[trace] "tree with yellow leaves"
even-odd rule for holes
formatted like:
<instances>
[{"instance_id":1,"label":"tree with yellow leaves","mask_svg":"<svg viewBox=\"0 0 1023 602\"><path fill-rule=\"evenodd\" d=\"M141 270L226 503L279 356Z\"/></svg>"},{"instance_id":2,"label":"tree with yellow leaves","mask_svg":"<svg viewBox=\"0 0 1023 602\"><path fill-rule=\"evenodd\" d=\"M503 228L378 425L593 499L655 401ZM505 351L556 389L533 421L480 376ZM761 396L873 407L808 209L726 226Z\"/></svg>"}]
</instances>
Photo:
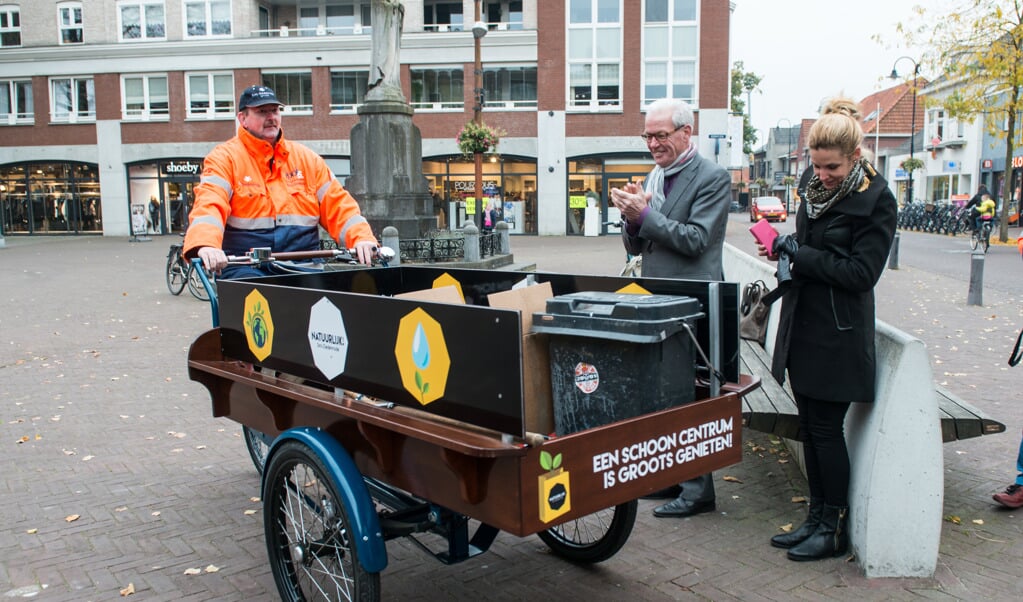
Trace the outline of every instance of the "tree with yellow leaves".
<instances>
[{"instance_id":1,"label":"tree with yellow leaves","mask_svg":"<svg viewBox=\"0 0 1023 602\"><path fill-rule=\"evenodd\" d=\"M948 84L949 94L941 99L928 98L927 105L942 107L950 117L967 121L982 118L989 135L1006 141L1005 157L1006 177L1005 195L1012 195L1011 169L1019 114L1023 107L1020 89L1023 84L1023 0L959 0L944 14L933 14L921 6L914 7L919 25L898 24L897 30L910 46L924 48L926 53L923 62L934 68ZM1008 202L1003 197L1000 215L999 241L1004 242L1008 239Z\"/></svg>"}]
</instances>

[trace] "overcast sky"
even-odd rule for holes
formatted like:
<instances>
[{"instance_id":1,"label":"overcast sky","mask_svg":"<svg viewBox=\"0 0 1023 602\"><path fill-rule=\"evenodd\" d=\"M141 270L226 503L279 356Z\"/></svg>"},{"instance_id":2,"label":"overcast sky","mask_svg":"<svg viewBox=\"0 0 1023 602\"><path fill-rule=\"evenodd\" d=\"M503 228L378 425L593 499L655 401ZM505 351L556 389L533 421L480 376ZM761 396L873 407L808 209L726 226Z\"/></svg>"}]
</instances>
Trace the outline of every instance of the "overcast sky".
<instances>
[{"instance_id":1,"label":"overcast sky","mask_svg":"<svg viewBox=\"0 0 1023 602\"><path fill-rule=\"evenodd\" d=\"M785 118L796 126L800 119L816 117L822 100L842 92L856 100L897 83L888 78L896 59L906 54L918 61L922 53L908 48L895 37L895 24L912 22L912 7L923 3L929 7L934 0L860 0L840 3L823 0L736 0L731 22L731 62L743 61L745 69L761 76L760 93L753 92L750 103L752 123L758 130L758 146L764 143L768 129L777 125L786 126ZM902 76L912 73L913 65L910 60L900 60L897 69ZM898 47L887 48L872 39L876 33L890 43L900 42Z\"/></svg>"}]
</instances>

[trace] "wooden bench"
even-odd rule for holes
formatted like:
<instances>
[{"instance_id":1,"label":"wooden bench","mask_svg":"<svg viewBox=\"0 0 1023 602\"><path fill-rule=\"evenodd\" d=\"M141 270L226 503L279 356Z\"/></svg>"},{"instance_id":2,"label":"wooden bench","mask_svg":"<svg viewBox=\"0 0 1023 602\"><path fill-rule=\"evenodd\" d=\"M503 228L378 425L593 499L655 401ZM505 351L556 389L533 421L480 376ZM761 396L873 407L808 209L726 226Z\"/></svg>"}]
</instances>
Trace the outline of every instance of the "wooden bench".
<instances>
[{"instance_id":1,"label":"wooden bench","mask_svg":"<svg viewBox=\"0 0 1023 602\"><path fill-rule=\"evenodd\" d=\"M743 340L741 346L741 372L761 377L761 387L743 398L743 419L745 427L796 441L798 430L798 423L796 406L788 382L783 386L778 384L771 374L771 359L764 348L752 341ZM941 435L944 443L1004 432L1005 426L940 386L934 386L938 405Z\"/></svg>"}]
</instances>

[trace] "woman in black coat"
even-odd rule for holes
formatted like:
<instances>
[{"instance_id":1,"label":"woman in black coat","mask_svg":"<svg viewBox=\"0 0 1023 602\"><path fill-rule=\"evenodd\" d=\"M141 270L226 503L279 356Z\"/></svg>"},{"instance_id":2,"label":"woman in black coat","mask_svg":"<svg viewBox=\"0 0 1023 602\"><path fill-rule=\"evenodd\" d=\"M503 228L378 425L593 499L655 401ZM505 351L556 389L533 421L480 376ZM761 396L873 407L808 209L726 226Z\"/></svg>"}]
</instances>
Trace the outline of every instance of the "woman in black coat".
<instances>
[{"instance_id":1,"label":"woman in black coat","mask_svg":"<svg viewBox=\"0 0 1023 602\"><path fill-rule=\"evenodd\" d=\"M875 396L875 309L874 288L883 271L895 231L897 203L887 183L861 155L862 131L856 104L847 98L831 99L809 132L808 143L814 173L796 216L796 233L776 238L773 251L790 256L792 278L784 294L772 368L775 378L783 383L786 368L798 410L810 496L808 519L798 530L771 538L774 546L789 549L788 557L793 560L810 560L841 555L848 547L846 528L850 466L843 425L850 403L872 403Z\"/></svg>"}]
</instances>

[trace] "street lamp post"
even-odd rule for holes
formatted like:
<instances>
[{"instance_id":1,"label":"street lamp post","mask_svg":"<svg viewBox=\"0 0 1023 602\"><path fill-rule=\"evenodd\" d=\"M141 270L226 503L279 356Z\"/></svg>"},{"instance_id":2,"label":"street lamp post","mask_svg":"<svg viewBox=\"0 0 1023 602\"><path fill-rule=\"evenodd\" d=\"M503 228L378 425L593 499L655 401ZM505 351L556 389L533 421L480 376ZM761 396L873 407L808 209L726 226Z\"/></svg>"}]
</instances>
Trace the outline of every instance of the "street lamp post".
<instances>
[{"instance_id":1,"label":"street lamp post","mask_svg":"<svg viewBox=\"0 0 1023 602\"><path fill-rule=\"evenodd\" d=\"M917 80L919 73L920 66L918 62L909 56L902 56L895 60L890 76L891 79L898 79L899 75L896 69L898 62L904 59L911 61L914 65L912 91L912 110L911 121L910 144L910 159L914 159L915 143L915 127L917 92ZM913 198L914 170L910 170L908 175L906 204L913 203Z\"/></svg>"},{"instance_id":2,"label":"street lamp post","mask_svg":"<svg viewBox=\"0 0 1023 602\"><path fill-rule=\"evenodd\" d=\"M793 151L792 128L791 122L786 118L780 118L776 124L776 129L780 128L781 121L785 121L787 125L788 147L788 155L786 156L785 171L785 177L783 180L785 187L785 199L786 213L792 212L790 191L791 185L785 181L788 177L792 177L791 168L792 155Z\"/></svg>"},{"instance_id":3,"label":"street lamp post","mask_svg":"<svg viewBox=\"0 0 1023 602\"><path fill-rule=\"evenodd\" d=\"M474 41L474 93L473 122L478 125L482 124L482 111L484 102L483 77L481 58L481 41L488 31L487 25L481 19L481 0L474 0L474 23L472 30ZM474 221L480 230L484 221L483 214L484 209L483 200L482 168L483 160L482 153L478 150L474 151L475 203L476 207Z\"/></svg>"}]
</instances>

